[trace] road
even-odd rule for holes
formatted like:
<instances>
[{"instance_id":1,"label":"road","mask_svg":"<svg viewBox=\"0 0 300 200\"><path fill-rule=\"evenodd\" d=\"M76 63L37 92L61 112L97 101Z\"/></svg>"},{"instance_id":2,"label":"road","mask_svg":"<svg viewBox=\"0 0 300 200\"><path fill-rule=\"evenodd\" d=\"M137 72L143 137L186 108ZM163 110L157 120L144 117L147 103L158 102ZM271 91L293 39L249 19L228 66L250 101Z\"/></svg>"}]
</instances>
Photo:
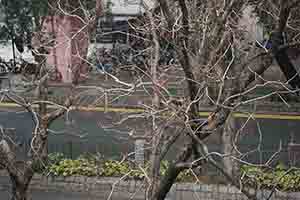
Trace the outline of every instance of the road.
<instances>
[{"instance_id":1,"label":"road","mask_svg":"<svg viewBox=\"0 0 300 200\"><path fill-rule=\"evenodd\" d=\"M109 127L110 124L119 120L120 112L124 117L126 113L118 111L126 111L126 108L109 108L107 113L99 111L87 111L83 112L73 111L69 114L69 122L62 118L54 122L50 129L54 131L49 137L49 152L62 152L68 157L75 158L79 155L88 152L92 153L96 152L100 153L107 158L120 159L120 153L132 152L134 150L133 141L128 138L128 127L134 127L137 131L141 126L145 126L143 122L134 120L126 122L125 126L116 127L113 129L107 129L102 127ZM299 113L268 113L264 112L251 115L256 120L248 120L249 115L246 113L236 113L237 121L237 128L243 127L244 136L243 145L257 145L258 132L257 123L259 121L260 131L263 135L264 149L269 151L277 150L279 142L287 146L292 135L295 143L300 143L300 134L295 134L295 130L300 130L300 117ZM21 144L25 148L23 152L27 152L26 145L30 139L34 125L31 117L28 113L15 109L11 107L6 109L0 105L0 125L6 128L15 128L17 142ZM217 144L218 139L216 138L209 141L210 147L213 147L213 150L217 150L221 147ZM206 117L210 112L201 112L200 115ZM247 120L247 126L243 125ZM175 150L173 155L176 155Z\"/></svg>"},{"instance_id":2,"label":"road","mask_svg":"<svg viewBox=\"0 0 300 200\"><path fill-rule=\"evenodd\" d=\"M260 119L267 119L288 120L300 120L300 113L298 112L290 112L286 111L282 112L267 111L263 110L264 111L252 113L242 112L236 112L235 111L234 116L238 118L248 118L252 116L253 118ZM106 106L108 107L100 106L77 106L75 107L71 107L71 110L74 110L86 112L97 112L101 113L105 112L122 113L138 113L145 112L146 110L140 107L134 106L126 107L114 106ZM14 103L4 102L0 102L0 108L5 109L10 109L20 108L19 104ZM210 111L200 111L199 114L204 117L208 117L211 113ZM48 108L52 108L56 109L58 107L56 106L49 105ZM37 107L37 105L33 105L33 107Z\"/></svg>"}]
</instances>

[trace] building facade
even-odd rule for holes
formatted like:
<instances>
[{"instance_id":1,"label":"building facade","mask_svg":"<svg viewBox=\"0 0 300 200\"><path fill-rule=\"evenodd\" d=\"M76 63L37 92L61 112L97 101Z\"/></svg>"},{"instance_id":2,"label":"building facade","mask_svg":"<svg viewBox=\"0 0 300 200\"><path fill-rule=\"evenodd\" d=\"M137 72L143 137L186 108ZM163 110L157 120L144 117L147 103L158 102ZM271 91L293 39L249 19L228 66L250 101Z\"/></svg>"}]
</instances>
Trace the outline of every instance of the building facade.
<instances>
[{"instance_id":1,"label":"building facade","mask_svg":"<svg viewBox=\"0 0 300 200\"><path fill-rule=\"evenodd\" d=\"M88 66L86 62L85 62L88 50L89 40L88 28L86 26L81 20L76 17L70 16L61 16L50 16L46 17L43 27L42 31L48 34L50 40L55 40L51 45L47 47L48 52L47 59L47 64L53 66L57 71L57 81L61 81L65 83L70 83L82 79L88 70Z\"/></svg>"}]
</instances>

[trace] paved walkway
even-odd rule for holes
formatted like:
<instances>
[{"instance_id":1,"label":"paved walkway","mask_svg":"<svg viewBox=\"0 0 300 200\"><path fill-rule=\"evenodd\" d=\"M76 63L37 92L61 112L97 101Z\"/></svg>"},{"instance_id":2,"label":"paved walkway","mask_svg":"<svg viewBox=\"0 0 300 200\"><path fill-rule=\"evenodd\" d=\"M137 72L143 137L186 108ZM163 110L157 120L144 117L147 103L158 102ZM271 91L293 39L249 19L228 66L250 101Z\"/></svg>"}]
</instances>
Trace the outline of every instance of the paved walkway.
<instances>
[{"instance_id":1,"label":"paved walkway","mask_svg":"<svg viewBox=\"0 0 300 200\"><path fill-rule=\"evenodd\" d=\"M43 191L33 190L35 191L31 191L29 196L28 200L97 200L101 199L98 197L92 197L92 196L88 194L74 193L69 193L63 192L65 193L54 191ZM10 200L10 196L9 191L2 191L1 189L0 194L1 200Z\"/></svg>"},{"instance_id":2,"label":"paved walkway","mask_svg":"<svg viewBox=\"0 0 300 200\"><path fill-rule=\"evenodd\" d=\"M34 190L30 192L30 194L28 200L100 200L104 199L104 198L92 196L92 195L88 193L84 194L80 193L66 192L48 191ZM10 195L8 190L4 191L5 190L0 190L0 194L1 200L10 200Z\"/></svg>"},{"instance_id":3,"label":"paved walkway","mask_svg":"<svg viewBox=\"0 0 300 200\"><path fill-rule=\"evenodd\" d=\"M52 190L44 191L46 190L40 190L34 189L29 192L29 196L28 200L100 200L104 198L94 196L91 194L87 192L88 193L67 192L56 191ZM0 199L3 200L10 200L10 196L9 179L5 177L1 176L0 179Z\"/></svg>"}]
</instances>

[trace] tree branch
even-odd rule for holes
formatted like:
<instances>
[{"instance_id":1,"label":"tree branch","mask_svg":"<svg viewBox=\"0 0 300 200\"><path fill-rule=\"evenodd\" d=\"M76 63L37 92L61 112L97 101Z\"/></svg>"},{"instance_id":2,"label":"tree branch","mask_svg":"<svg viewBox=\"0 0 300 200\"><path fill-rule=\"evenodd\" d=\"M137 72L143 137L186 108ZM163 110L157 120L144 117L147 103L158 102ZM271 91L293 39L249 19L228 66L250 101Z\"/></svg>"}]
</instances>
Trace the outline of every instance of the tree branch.
<instances>
[{"instance_id":1,"label":"tree branch","mask_svg":"<svg viewBox=\"0 0 300 200\"><path fill-rule=\"evenodd\" d=\"M294 88L300 88L300 77L298 73L290 59L287 54L286 50L284 49L280 49L280 45L284 45L284 37L283 37L290 14L291 10L291 6L289 5L289 1L284 0L280 0L280 10L279 19L274 32L272 33L270 37L270 41L272 45L271 51L279 66L281 70L284 74L290 85Z\"/></svg>"},{"instance_id":2,"label":"tree branch","mask_svg":"<svg viewBox=\"0 0 300 200\"><path fill-rule=\"evenodd\" d=\"M64 115L71 106L73 101L73 96L69 96L65 101L64 106L61 107L63 108L60 108L52 112L46 114L45 117L46 120L49 125L55 120Z\"/></svg>"},{"instance_id":3,"label":"tree branch","mask_svg":"<svg viewBox=\"0 0 300 200\"><path fill-rule=\"evenodd\" d=\"M189 94L191 102L195 101L197 98L199 89L196 82L194 81L196 80L194 75L190 61L190 60L187 49L189 44L189 15L185 0L179 0L179 4L182 14L182 29L181 33L183 38L179 40L180 45L180 49L176 49L179 56L179 61L184 71L185 75L188 85L190 96ZM192 119L197 118L198 114L198 106L196 102L191 106L191 111L190 109Z\"/></svg>"},{"instance_id":4,"label":"tree branch","mask_svg":"<svg viewBox=\"0 0 300 200\"><path fill-rule=\"evenodd\" d=\"M171 13L169 9L169 8L168 4L166 0L158 0L158 1L160 5L160 7L164 15L168 25L169 30L172 30L172 28L174 24L175 20L173 15Z\"/></svg>"},{"instance_id":5,"label":"tree branch","mask_svg":"<svg viewBox=\"0 0 300 200\"><path fill-rule=\"evenodd\" d=\"M7 166L13 165L15 162L15 154L11 149L7 141L3 139L0 142L0 163L4 166L8 168L10 168Z\"/></svg>"}]
</instances>

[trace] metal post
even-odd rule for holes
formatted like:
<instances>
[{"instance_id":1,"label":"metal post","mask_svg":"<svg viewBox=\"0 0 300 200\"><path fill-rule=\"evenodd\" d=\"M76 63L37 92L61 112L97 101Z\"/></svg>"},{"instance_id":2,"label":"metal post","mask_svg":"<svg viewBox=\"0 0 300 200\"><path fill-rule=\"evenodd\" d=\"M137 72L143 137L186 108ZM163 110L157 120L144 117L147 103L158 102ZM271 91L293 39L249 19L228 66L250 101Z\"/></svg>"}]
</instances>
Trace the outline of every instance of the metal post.
<instances>
[{"instance_id":1,"label":"metal post","mask_svg":"<svg viewBox=\"0 0 300 200\"><path fill-rule=\"evenodd\" d=\"M73 145L71 140L69 143L69 146L70 158L73 159Z\"/></svg>"},{"instance_id":2,"label":"metal post","mask_svg":"<svg viewBox=\"0 0 300 200\"><path fill-rule=\"evenodd\" d=\"M11 42L13 53L13 71L15 71L16 67L16 59L15 50L14 43L14 39L13 28L11 31Z\"/></svg>"},{"instance_id":3,"label":"metal post","mask_svg":"<svg viewBox=\"0 0 300 200\"><path fill-rule=\"evenodd\" d=\"M143 167L145 162L145 138L140 137L136 137L138 138L135 138L135 162L137 166L139 166Z\"/></svg>"}]
</instances>

